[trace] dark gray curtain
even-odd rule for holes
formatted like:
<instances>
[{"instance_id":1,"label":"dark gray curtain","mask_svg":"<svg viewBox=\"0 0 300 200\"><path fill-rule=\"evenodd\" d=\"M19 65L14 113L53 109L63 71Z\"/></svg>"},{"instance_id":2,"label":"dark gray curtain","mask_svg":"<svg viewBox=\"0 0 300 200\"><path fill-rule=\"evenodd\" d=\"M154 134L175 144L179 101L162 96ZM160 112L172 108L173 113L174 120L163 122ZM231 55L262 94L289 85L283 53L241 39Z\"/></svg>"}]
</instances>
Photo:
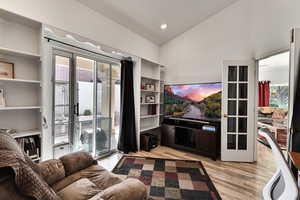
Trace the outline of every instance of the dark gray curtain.
<instances>
[{"instance_id":1,"label":"dark gray curtain","mask_svg":"<svg viewBox=\"0 0 300 200\"><path fill-rule=\"evenodd\" d=\"M121 63L121 108L120 115L120 133L118 146L118 150L125 152L123 153L133 152L137 151L136 127L135 120L135 113L134 96L134 92L133 69L133 62L129 60L122 60Z\"/></svg>"},{"instance_id":2,"label":"dark gray curtain","mask_svg":"<svg viewBox=\"0 0 300 200\"><path fill-rule=\"evenodd\" d=\"M300 70L298 71L297 80L296 91L294 100L293 111L289 110L289 112L292 112L292 118L290 130L288 130L290 135L289 140L289 151L294 152L299 152L300 154L300 102ZM298 171L292 163L290 161L291 168L297 180L298 176ZM293 88L290 88L290 91L293 91Z\"/></svg>"}]
</instances>

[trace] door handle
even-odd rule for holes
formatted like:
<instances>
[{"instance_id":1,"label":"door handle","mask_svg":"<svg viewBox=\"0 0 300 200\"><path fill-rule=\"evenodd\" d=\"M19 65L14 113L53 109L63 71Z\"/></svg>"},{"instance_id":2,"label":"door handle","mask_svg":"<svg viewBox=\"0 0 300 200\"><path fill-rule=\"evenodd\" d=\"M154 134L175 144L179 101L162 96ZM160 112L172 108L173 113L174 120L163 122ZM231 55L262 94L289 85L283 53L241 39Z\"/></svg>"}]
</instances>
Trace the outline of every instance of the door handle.
<instances>
[{"instance_id":1,"label":"door handle","mask_svg":"<svg viewBox=\"0 0 300 200\"><path fill-rule=\"evenodd\" d=\"M78 116L79 116L79 103L76 103L74 106L74 114Z\"/></svg>"},{"instance_id":2,"label":"door handle","mask_svg":"<svg viewBox=\"0 0 300 200\"><path fill-rule=\"evenodd\" d=\"M226 118L229 116L226 114L223 115L225 119Z\"/></svg>"}]
</instances>

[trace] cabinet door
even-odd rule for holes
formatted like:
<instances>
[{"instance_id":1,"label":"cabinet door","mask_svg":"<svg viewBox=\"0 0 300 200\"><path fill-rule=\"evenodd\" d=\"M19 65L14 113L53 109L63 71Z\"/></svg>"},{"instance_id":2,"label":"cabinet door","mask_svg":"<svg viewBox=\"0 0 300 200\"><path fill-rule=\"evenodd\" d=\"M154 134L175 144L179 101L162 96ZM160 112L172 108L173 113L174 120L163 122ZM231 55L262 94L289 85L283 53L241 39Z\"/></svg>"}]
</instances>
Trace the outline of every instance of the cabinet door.
<instances>
[{"instance_id":1,"label":"cabinet door","mask_svg":"<svg viewBox=\"0 0 300 200\"><path fill-rule=\"evenodd\" d=\"M206 152L211 152L212 149L215 145L211 139L213 137L212 133L208 133L200 130L198 130L199 134L198 132L197 139L197 148L199 151Z\"/></svg>"},{"instance_id":2,"label":"cabinet door","mask_svg":"<svg viewBox=\"0 0 300 200\"><path fill-rule=\"evenodd\" d=\"M167 145L165 146L174 145L175 135L175 126L167 125L163 125L162 128L162 142L161 140L162 145Z\"/></svg>"}]
</instances>

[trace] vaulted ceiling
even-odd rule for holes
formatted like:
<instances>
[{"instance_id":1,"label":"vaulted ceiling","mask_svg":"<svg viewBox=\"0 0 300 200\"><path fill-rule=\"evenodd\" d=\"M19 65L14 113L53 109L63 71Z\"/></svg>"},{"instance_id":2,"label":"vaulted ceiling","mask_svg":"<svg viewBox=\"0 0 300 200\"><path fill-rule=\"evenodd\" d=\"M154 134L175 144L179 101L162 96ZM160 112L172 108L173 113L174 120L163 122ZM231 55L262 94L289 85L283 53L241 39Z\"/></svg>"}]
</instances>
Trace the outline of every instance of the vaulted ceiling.
<instances>
[{"instance_id":1,"label":"vaulted ceiling","mask_svg":"<svg viewBox=\"0 0 300 200\"><path fill-rule=\"evenodd\" d=\"M160 45L170 40L198 24L204 21L211 16L219 12L238 0L76 0L85 5L120 24L124 26L155 43ZM164 23L168 25L167 29L163 30L160 29L160 25Z\"/></svg>"}]
</instances>

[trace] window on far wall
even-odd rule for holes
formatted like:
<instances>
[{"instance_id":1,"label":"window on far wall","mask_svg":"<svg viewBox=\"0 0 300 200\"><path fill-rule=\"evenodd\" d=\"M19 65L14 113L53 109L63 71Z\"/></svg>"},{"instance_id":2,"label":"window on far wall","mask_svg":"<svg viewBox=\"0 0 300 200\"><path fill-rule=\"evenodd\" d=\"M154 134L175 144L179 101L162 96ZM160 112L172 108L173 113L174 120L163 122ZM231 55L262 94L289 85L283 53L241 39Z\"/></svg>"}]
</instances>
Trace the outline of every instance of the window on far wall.
<instances>
[{"instance_id":1,"label":"window on far wall","mask_svg":"<svg viewBox=\"0 0 300 200\"><path fill-rule=\"evenodd\" d=\"M288 99L289 89L288 85L271 85L270 88L270 106L273 107L285 108L286 110L288 107Z\"/></svg>"}]
</instances>

